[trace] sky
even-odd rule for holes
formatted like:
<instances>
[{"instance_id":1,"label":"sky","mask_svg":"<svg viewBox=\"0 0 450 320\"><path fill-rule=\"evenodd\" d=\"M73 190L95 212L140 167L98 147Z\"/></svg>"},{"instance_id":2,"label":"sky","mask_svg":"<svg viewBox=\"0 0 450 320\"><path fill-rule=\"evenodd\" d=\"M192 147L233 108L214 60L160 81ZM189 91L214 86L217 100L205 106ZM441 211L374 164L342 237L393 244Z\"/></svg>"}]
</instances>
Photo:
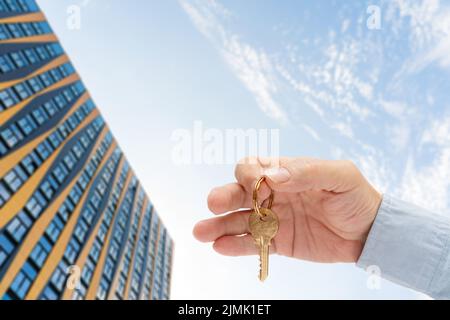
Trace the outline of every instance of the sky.
<instances>
[{"instance_id":1,"label":"sky","mask_svg":"<svg viewBox=\"0 0 450 320\"><path fill-rule=\"evenodd\" d=\"M448 214L450 185L450 112L448 99L450 63L450 1L427 0L355 1L333 1L181 0L177 1L135 0L37 0L42 8L157 209L175 241L175 252L172 289L172 299L380 299L423 298L419 294L386 281L375 289L367 285L370 275L352 265L341 264L325 265L272 256L269 280L262 285L257 279L257 257L230 258L217 255L210 246L196 242L190 233L196 221L210 217L206 202L210 188L234 181L234 166L230 163L177 163L173 155L176 144L173 138L176 132L194 133L196 124L220 134L232 129L279 130L279 153L284 156L310 156L331 159L352 159L379 190L443 214ZM379 25L370 24L374 17L373 6L380 11ZM74 8L80 12L78 28L73 26Z\"/></svg>"}]
</instances>

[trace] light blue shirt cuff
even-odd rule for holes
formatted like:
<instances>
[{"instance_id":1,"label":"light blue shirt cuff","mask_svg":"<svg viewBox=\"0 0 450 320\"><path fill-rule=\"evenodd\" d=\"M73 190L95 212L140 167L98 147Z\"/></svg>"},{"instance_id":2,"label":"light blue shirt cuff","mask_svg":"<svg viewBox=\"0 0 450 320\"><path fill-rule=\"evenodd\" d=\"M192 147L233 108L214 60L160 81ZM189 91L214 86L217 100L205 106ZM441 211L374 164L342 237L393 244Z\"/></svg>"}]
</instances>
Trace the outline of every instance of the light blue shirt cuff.
<instances>
[{"instance_id":1,"label":"light blue shirt cuff","mask_svg":"<svg viewBox=\"0 0 450 320\"><path fill-rule=\"evenodd\" d=\"M365 270L372 265L378 267L381 272L381 277L421 292L437 299L450 299L450 217L435 214L387 195L385 195L357 265Z\"/></svg>"}]
</instances>

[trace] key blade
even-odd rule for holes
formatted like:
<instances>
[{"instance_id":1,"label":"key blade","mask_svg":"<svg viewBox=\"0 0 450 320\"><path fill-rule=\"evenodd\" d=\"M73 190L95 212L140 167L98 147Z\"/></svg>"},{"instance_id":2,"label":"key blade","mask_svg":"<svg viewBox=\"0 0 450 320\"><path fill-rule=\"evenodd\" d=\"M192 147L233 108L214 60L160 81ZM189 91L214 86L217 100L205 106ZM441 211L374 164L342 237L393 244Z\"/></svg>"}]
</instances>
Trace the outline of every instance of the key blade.
<instances>
[{"instance_id":1,"label":"key blade","mask_svg":"<svg viewBox=\"0 0 450 320\"><path fill-rule=\"evenodd\" d=\"M262 282L266 282L264 281L268 278L269 266L269 250L270 240L269 242L261 238L259 247L260 251L260 265L259 280Z\"/></svg>"}]
</instances>

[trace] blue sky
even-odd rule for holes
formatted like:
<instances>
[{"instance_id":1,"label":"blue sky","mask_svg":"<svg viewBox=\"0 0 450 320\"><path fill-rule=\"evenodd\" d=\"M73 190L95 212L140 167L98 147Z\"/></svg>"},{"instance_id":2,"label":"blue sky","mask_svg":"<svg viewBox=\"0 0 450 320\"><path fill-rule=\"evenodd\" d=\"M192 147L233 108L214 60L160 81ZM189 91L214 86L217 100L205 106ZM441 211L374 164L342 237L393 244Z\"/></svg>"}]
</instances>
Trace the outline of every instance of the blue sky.
<instances>
[{"instance_id":1,"label":"blue sky","mask_svg":"<svg viewBox=\"0 0 450 320\"><path fill-rule=\"evenodd\" d=\"M449 208L450 164L450 115L447 96L450 59L450 1L255 1L230 1L66 0L38 0L51 23L176 241L172 298L416 298L417 294L384 281L380 290L369 290L366 285L367 274L351 265L322 265L273 257L270 278L263 286L256 280L257 262L255 257L235 258L219 257L207 246L195 242L190 232L195 221L209 217L205 199L211 187L233 181L233 165L177 165L172 162L173 132L179 129L192 130L195 121L200 120L206 128L229 129L280 129L280 154L288 156L313 156L333 159L346 158L354 160L366 175L380 190L445 214ZM368 5L377 5L381 10L381 30L371 30L366 27ZM81 8L81 29L69 29L67 7L75 4Z\"/></svg>"}]
</instances>

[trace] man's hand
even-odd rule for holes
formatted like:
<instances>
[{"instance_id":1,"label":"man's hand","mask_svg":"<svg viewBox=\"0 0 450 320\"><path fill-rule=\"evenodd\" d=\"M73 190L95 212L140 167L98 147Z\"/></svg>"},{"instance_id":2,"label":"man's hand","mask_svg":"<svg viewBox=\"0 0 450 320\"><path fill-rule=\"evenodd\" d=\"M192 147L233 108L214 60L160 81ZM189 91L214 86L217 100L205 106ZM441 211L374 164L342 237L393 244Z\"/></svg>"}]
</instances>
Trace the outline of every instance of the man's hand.
<instances>
[{"instance_id":1,"label":"man's hand","mask_svg":"<svg viewBox=\"0 0 450 320\"><path fill-rule=\"evenodd\" d=\"M235 175L238 182L213 189L208 198L208 206L212 212L222 216L199 222L194 229L194 236L201 242L214 242L214 249L221 254L232 256L254 255L258 252L252 237L248 233L248 218L251 210L239 210L245 208L252 208L252 194L255 181L264 174L268 177L267 182L275 192L273 211L279 216L280 227L271 247L271 252L290 257L319 262L356 262L360 255L367 236L382 200L382 196L371 186L352 162L346 161L331 161L303 158L281 158L276 169L265 164L273 161L264 162L258 159L246 159L237 165ZM258 196L263 200L270 195L270 188L264 183Z\"/></svg>"}]
</instances>

